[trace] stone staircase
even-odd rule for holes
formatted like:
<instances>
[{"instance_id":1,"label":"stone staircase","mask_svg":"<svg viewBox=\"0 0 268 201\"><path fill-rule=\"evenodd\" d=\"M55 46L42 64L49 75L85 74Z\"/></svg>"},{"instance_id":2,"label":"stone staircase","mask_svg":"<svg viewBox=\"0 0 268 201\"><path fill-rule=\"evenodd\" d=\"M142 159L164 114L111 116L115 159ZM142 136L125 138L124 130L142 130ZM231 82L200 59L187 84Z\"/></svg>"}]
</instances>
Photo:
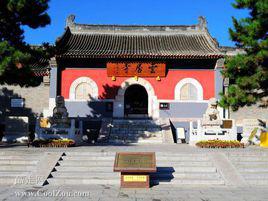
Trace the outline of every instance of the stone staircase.
<instances>
[{"instance_id":1,"label":"stone staircase","mask_svg":"<svg viewBox=\"0 0 268 201\"><path fill-rule=\"evenodd\" d=\"M139 119L113 119L112 124L112 125L108 139L109 143L125 143L123 144L130 143L150 143L148 144L155 143L163 143L163 133L159 120Z\"/></svg>"},{"instance_id":2,"label":"stone staircase","mask_svg":"<svg viewBox=\"0 0 268 201\"><path fill-rule=\"evenodd\" d=\"M240 152L242 153L228 154L227 155L228 159L230 160L236 169L248 185L253 185L251 186L259 185L263 185L267 186L268 184L268 153L266 152L255 152L251 153L243 152L245 153Z\"/></svg>"},{"instance_id":3,"label":"stone staircase","mask_svg":"<svg viewBox=\"0 0 268 201\"><path fill-rule=\"evenodd\" d=\"M115 153L109 152L65 152L65 154L55 167L53 172L51 172L51 177L46 181L51 185L86 185L90 184L111 185L120 185L120 173L116 172L113 172ZM157 153L156 152L157 168L157 172L151 175L153 185L162 185L166 184L179 186L184 185L225 185L221 175L217 170L213 163L207 155L202 153L192 154Z\"/></svg>"},{"instance_id":4,"label":"stone staircase","mask_svg":"<svg viewBox=\"0 0 268 201\"><path fill-rule=\"evenodd\" d=\"M52 186L65 185L86 185L90 184L99 185L120 185L120 173L113 172L115 152L103 151L99 152L95 151L90 151L67 150L64 152L55 150L51 152L35 151L31 150L15 151L4 151L0 152L0 185L36 186L35 184L36 176L41 176L43 180L38 182L38 187L47 183ZM226 153L208 152L156 152L157 172L151 174L152 182L153 185L189 186L198 185L216 186L223 185L256 186L268 186L268 152L260 151L247 151L243 152L239 151L224 152ZM235 180L234 175L237 175L236 182L229 182Z\"/></svg>"},{"instance_id":5,"label":"stone staircase","mask_svg":"<svg viewBox=\"0 0 268 201\"><path fill-rule=\"evenodd\" d=\"M33 173L37 170L37 165L40 159L41 154L39 153L25 152L17 152L19 151L14 152L8 151L9 152L4 151L0 152L0 185L29 185L33 184L30 182L37 182L32 180L36 180L39 178L34 178L32 177Z\"/></svg>"}]
</instances>

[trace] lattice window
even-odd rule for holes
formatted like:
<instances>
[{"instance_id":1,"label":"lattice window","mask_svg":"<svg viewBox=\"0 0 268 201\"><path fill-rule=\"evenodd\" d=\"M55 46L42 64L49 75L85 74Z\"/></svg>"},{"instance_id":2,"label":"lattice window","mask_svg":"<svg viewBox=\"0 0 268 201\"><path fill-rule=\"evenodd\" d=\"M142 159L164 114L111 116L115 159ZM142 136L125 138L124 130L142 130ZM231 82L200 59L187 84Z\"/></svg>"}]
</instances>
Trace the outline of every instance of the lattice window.
<instances>
[{"instance_id":1,"label":"lattice window","mask_svg":"<svg viewBox=\"0 0 268 201\"><path fill-rule=\"evenodd\" d=\"M183 85L180 90L180 100L198 100L198 94L197 89L194 85L190 83L187 83Z\"/></svg>"}]
</instances>

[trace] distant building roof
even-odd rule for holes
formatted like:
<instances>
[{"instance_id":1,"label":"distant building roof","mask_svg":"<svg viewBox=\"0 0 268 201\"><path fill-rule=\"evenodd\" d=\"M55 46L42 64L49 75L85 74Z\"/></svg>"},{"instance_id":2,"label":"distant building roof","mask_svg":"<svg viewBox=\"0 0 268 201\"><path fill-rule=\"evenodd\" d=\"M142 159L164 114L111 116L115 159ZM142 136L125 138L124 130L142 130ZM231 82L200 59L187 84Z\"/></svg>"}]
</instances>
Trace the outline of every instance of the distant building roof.
<instances>
[{"instance_id":1,"label":"distant building roof","mask_svg":"<svg viewBox=\"0 0 268 201\"><path fill-rule=\"evenodd\" d=\"M38 54L33 56L33 60L31 62L30 67L35 76L44 76L49 74L49 62L50 58L40 54L40 55ZM32 50L33 49L44 48L42 45L31 45ZM52 52L50 57L53 57L54 55ZM52 48L55 46L49 45L50 48Z\"/></svg>"},{"instance_id":2,"label":"distant building roof","mask_svg":"<svg viewBox=\"0 0 268 201\"><path fill-rule=\"evenodd\" d=\"M227 56L234 56L238 54L244 54L246 53L245 50L241 49L242 48L232 47L226 46L222 46L220 47L219 47L222 52Z\"/></svg>"},{"instance_id":3,"label":"distant building roof","mask_svg":"<svg viewBox=\"0 0 268 201\"><path fill-rule=\"evenodd\" d=\"M224 55L218 47L218 42L209 35L206 25L206 21L204 17L199 17L199 22L197 25L185 26L158 26L114 25L90 25L74 23L75 16L72 15L67 18L66 30L62 37L58 39L56 46L58 50L56 57L59 58L172 58L222 58Z\"/></svg>"},{"instance_id":4,"label":"distant building roof","mask_svg":"<svg viewBox=\"0 0 268 201\"><path fill-rule=\"evenodd\" d=\"M49 74L49 60L44 58L40 58L40 60L36 62L31 65L31 69L33 72L35 76L44 76Z\"/></svg>"}]
</instances>

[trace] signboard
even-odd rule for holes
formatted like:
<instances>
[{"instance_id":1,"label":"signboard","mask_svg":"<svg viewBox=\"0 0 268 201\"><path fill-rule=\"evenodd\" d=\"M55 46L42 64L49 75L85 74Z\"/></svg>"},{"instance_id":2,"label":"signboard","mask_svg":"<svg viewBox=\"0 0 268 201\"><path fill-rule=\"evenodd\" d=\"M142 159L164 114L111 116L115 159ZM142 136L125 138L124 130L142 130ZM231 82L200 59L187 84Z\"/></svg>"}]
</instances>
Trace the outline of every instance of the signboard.
<instances>
[{"instance_id":1,"label":"signboard","mask_svg":"<svg viewBox=\"0 0 268 201\"><path fill-rule=\"evenodd\" d=\"M160 103L159 105L159 109L162 110L169 110L170 108L170 104L168 103Z\"/></svg>"},{"instance_id":2,"label":"signboard","mask_svg":"<svg viewBox=\"0 0 268 201\"><path fill-rule=\"evenodd\" d=\"M121 62L111 62L107 63L107 75L110 77L114 76L119 77L131 77L135 76L148 77L165 77L166 73L166 64L164 63L142 63L134 62L136 63L131 63L125 62L127 63Z\"/></svg>"},{"instance_id":3,"label":"signboard","mask_svg":"<svg viewBox=\"0 0 268 201\"><path fill-rule=\"evenodd\" d=\"M24 100L22 99L11 99L11 107L23 107L24 105Z\"/></svg>"},{"instance_id":4,"label":"signboard","mask_svg":"<svg viewBox=\"0 0 268 201\"><path fill-rule=\"evenodd\" d=\"M150 186L150 177L149 173L152 172L156 172L156 164L155 153L153 152L121 152L116 154L114 166L114 171L117 172L121 172L121 187L126 188L149 188Z\"/></svg>"},{"instance_id":5,"label":"signboard","mask_svg":"<svg viewBox=\"0 0 268 201\"><path fill-rule=\"evenodd\" d=\"M155 152L121 152L116 154L115 162L114 167L114 171L127 172L155 172L156 170Z\"/></svg>"}]
</instances>

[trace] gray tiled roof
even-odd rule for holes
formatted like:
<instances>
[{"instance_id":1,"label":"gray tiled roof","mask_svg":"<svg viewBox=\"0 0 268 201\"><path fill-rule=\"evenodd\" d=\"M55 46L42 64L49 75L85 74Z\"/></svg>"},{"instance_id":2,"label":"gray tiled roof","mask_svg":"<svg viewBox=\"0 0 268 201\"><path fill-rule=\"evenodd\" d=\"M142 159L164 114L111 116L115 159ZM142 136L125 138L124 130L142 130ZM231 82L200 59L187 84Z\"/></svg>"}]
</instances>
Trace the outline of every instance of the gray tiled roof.
<instances>
[{"instance_id":1,"label":"gray tiled roof","mask_svg":"<svg viewBox=\"0 0 268 201\"><path fill-rule=\"evenodd\" d=\"M58 40L57 45L58 52L57 57L66 58L66 57L73 58L216 58L223 57L223 54L218 47L217 43L209 34L206 27L206 20L202 17L199 18L199 24L190 26L154 26L108 25L87 25L74 23L74 16L70 16L67 20L66 33Z\"/></svg>"},{"instance_id":2,"label":"gray tiled roof","mask_svg":"<svg viewBox=\"0 0 268 201\"><path fill-rule=\"evenodd\" d=\"M48 75L49 69L49 59L44 58L40 58L37 62L34 62L31 66L31 70L33 71L34 75L39 76L41 76Z\"/></svg>"}]
</instances>

